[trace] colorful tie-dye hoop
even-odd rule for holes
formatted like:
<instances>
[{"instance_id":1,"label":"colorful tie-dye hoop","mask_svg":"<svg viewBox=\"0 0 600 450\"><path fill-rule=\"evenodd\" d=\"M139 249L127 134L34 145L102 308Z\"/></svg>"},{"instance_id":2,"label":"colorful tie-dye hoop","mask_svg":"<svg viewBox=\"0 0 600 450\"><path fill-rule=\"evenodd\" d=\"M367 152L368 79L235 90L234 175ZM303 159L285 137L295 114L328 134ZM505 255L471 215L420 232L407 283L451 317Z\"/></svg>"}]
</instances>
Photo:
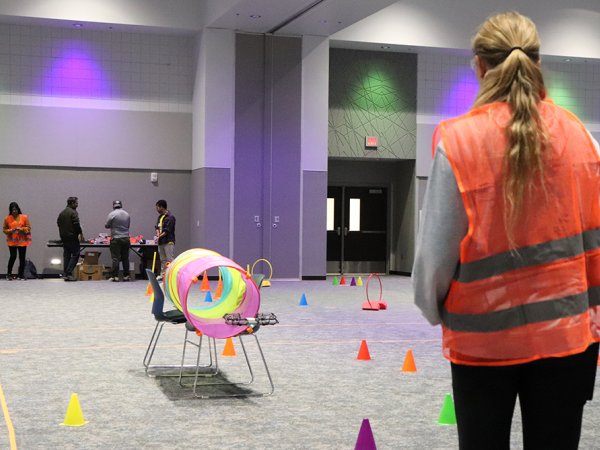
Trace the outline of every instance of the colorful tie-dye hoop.
<instances>
[{"instance_id":1,"label":"colorful tie-dye hoop","mask_svg":"<svg viewBox=\"0 0 600 450\"><path fill-rule=\"evenodd\" d=\"M206 336L221 339L235 336L247 330L247 325L235 325L226 323L223 317L229 314L238 314L244 318L256 317L260 304L260 294L257 286L251 277L246 276L246 271L240 266L231 260L213 251L205 249L191 249L182 253L170 263L167 269L165 279L165 290L167 298L172 301L177 308L182 311L189 322ZM222 276L223 288L222 295L218 300L205 304L201 307L189 307L187 300L190 288L198 281L198 277L206 271L217 267Z\"/></svg>"}]
</instances>

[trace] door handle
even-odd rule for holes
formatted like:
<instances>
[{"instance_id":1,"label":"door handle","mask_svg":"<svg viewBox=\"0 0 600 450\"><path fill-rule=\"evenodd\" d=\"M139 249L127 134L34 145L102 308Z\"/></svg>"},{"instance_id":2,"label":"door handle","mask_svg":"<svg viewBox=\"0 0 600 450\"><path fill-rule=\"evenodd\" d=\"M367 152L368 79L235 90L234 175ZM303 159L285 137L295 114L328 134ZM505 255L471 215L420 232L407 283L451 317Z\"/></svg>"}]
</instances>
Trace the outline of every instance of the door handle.
<instances>
[{"instance_id":1,"label":"door handle","mask_svg":"<svg viewBox=\"0 0 600 450\"><path fill-rule=\"evenodd\" d=\"M348 234L348 227L344 227L344 236L347 236Z\"/></svg>"},{"instance_id":2,"label":"door handle","mask_svg":"<svg viewBox=\"0 0 600 450\"><path fill-rule=\"evenodd\" d=\"M336 230L337 235L339 236L341 235L341 231L340 227L337 227Z\"/></svg>"}]
</instances>

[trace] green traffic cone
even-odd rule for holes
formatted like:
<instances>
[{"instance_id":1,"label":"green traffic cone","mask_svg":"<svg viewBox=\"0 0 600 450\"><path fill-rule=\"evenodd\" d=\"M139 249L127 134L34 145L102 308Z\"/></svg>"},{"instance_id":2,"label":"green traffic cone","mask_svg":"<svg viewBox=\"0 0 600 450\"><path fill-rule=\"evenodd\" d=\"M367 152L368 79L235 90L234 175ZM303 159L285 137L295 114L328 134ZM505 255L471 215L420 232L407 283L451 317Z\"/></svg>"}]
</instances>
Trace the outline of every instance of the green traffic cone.
<instances>
[{"instance_id":1,"label":"green traffic cone","mask_svg":"<svg viewBox=\"0 0 600 450\"><path fill-rule=\"evenodd\" d=\"M339 281L337 276L334 276L333 279L333 283L334 287L335 285L339 285Z\"/></svg>"},{"instance_id":2,"label":"green traffic cone","mask_svg":"<svg viewBox=\"0 0 600 450\"><path fill-rule=\"evenodd\" d=\"M457 425L454 403L451 394L446 394L439 416L437 423L443 425Z\"/></svg>"}]
</instances>

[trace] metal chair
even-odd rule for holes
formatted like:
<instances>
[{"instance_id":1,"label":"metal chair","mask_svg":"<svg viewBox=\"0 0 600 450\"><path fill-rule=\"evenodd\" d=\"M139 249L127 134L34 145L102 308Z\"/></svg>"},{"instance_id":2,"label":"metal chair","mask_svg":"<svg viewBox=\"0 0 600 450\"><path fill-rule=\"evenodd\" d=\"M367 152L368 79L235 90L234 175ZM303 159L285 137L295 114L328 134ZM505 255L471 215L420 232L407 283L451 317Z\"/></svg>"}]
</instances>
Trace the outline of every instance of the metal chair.
<instances>
[{"instance_id":1,"label":"metal chair","mask_svg":"<svg viewBox=\"0 0 600 450\"><path fill-rule=\"evenodd\" d=\"M179 382L182 387L193 387L193 393L196 397L206 399L213 398L270 396L274 391L274 384L258 338L256 334L261 325L275 325L278 321L274 314L258 314L256 318L243 318L238 314L230 314L224 317L227 324L247 326L245 331L236 336L239 340L249 374L249 379L245 381L235 382L228 381L198 382L202 378L214 378L220 373L216 348L216 339L208 337L209 365L200 365L203 338L201 334L197 343L188 339L188 333L195 330L191 330L189 324L186 324L186 337L184 343L184 349L182 357L182 365ZM254 373L243 337L252 336L255 342L268 380L269 386L267 390L262 392L255 392L246 390L237 392L213 394L207 393L207 388L214 388L220 386L250 386L255 380ZM192 345L198 348L196 363L196 368L193 384L182 384L182 378L186 344ZM253 274L252 278L260 289L265 276L264 274ZM210 370L200 372L200 368L207 368Z\"/></svg>"},{"instance_id":2,"label":"metal chair","mask_svg":"<svg viewBox=\"0 0 600 450\"><path fill-rule=\"evenodd\" d=\"M176 309L167 311L163 311L164 307L164 293L152 270L146 269L146 273L154 294L154 299L152 305L152 313L156 321L156 325L150 341L147 348L143 361L145 372L147 376L159 376L157 373L150 375L149 370L170 369L180 369L180 365L150 365L164 325L166 323L175 324L181 324L186 323L186 319L183 313ZM168 374L163 374L163 376L168 376Z\"/></svg>"}]
</instances>

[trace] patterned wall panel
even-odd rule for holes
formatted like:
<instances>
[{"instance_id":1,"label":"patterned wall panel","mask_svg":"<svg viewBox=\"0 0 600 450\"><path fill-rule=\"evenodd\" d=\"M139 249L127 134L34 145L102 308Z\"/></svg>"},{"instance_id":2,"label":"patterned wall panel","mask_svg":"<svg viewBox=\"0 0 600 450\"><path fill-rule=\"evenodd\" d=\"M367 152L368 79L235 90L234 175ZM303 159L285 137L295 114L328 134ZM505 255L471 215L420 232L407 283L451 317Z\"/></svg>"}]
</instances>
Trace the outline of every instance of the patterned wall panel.
<instances>
[{"instance_id":1,"label":"patterned wall panel","mask_svg":"<svg viewBox=\"0 0 600 450\"><path fill-rule=\"evenodd\" d=\"M147 111L176 112L191 112L195 68L194 37L187 36L135 33L113 30L93 30L8 24L0 24L0 104Z\"/></svg>"},{"instance_id":2,"label":"patterned wall panel","mask_svg":"<svg viewBox=\"0 0 600 450\"><path fill-rule=\"evenodd\" d=\"M408 54L340 49L330 49L329 120L329 156L345 158L406 159L414 159L416 155L416 109L417 87L417 55ZM379 147L375 150L365 148L365 136L377 136Z\"/></svg>"}]
</instances>

